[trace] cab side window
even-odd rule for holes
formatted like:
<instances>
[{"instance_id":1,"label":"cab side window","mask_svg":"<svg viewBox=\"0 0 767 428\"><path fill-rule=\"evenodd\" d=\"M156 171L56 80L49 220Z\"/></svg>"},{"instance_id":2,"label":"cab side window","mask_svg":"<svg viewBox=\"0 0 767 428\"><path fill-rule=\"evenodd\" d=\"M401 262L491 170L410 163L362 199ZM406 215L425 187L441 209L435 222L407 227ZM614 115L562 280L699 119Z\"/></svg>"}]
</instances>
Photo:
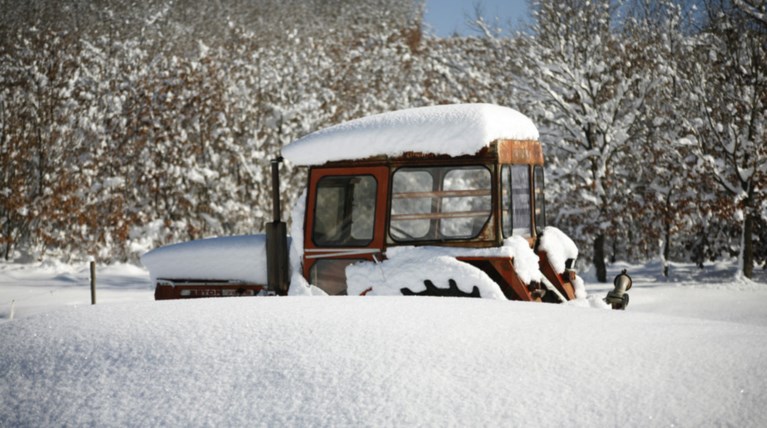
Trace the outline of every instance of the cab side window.
<instances>
[{"instance_id":1,"label":"cab side window","mask_svg":"<svg viewBox=\"0 0 767 428\"><path fill-rule=\"evenodd\" d=\"M318 182L314 217L313 242L319 246L366 246L373 240L377 183L373 176L325 176Z\"/></svg>"},{"instance_id":2,"label":"cab side window","mask_svg":"<svg viewBox=\"0 0 767 428\"><path fill-rule=\"evenodd\" d=\"M532 232L531 205L530 170L529 165L504 165L501 170L502 200L501 205L503 218L502 223L503 233L506 238L512 235L530 236Z\"/></svg>"},{"instance_id":3,"label":"cab side window","mask_svg":"<svg viewBox=\"0 0 767 428\"><path fill-rule=\"evenodd\" d=\"M389 235L395 242L471 239L479 235L491 217L492 197L491 189L492 177L490 170L484 166L460 166L458 167L406 167L398 169L393 175L389 229Z\"/></svg>"},{"instance_id":4,"label":"cab side window","mask_svg":"<svg viewBox=\"0 0 767 428\"><path fill-rule=\"evenodd\" d=\"M529 167L526 165L511 165L511 171L512 219L513 235L529 236L531 233L531 208Z\"/></svg>"},{"instance_id":5,"label":"cab side window","mask_svg":"<svg viewBox=\"0 0 767 428\"><path fill-rule=\"evenodd\" d=\"M545 213L544 177L544 170L542 166L534 166L534 198L535 208L534 215L536 230L538 234L542 234L543 230L546 226Z\"/></svg>"}]
</instances>

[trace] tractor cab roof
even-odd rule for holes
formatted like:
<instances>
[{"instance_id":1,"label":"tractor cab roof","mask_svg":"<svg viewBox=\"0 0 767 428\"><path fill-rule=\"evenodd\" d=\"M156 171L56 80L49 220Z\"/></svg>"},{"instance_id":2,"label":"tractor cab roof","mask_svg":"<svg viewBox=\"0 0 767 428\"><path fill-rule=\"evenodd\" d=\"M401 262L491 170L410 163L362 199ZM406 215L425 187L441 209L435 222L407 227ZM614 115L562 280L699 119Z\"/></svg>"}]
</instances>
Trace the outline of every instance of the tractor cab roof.
<instances>
[{"instance_id":1,"label":"tractor cab roof","mask_svg":"<svg viewBox=\"0 0 767 428\"><path fill-rule=\"evenodd\" d=\"M520 143L534 143L540 153L537 128L528 117L510 108L489 104L455 104L407 109L370 116L342 123L310 134L286 146L282 151L283 156L296 165L321 165L329 163L377 158L402 159L411 156L465 157L491 152L500 154L521 148ZM534 157L542 163L542 156L537 153Z\"/></svg>"}]
</instances>

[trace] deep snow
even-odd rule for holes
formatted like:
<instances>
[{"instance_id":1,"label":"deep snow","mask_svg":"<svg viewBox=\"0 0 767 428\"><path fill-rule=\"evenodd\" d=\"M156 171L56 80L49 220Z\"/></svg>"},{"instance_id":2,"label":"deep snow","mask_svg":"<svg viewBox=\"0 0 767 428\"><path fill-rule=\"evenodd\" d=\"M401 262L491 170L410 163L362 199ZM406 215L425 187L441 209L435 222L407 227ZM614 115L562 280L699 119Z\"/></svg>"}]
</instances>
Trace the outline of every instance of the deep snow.
<instances>
[{"instance_id":1,"label":"deep snow","mask_svg":"<svg viewBox=\"0 0 767 428\"><path fill-rule=\"evenodd\" d=\"M455 259L459 257L501 257L513 259L515 272L524 283L544 280L539 268L539 259L526 239L519 236L511 236L499 247L477 249L456 247L404 246L389 247L386 252L386 260L356 263L346 268L348 295L401 295L401 289L407 288L416 293L425 290L424 280L430 280L444 288L450 279L458 280L457 287L466 293L471 293L474 286L482 298L506 299L499 286L483 271L467 263ZM227 280L267 284L266 237L262 234L203 239L174 244L154 249L141 257L142 264L149 270L151 283L155 283L158 278L172 279ZM540 248L547 252L557 273L564 272L566 259L577 259L578 252L573 241L557 228L549 226L545 229ZM300 274L301 269L303 229L294 222L292 233L300 239L290 239L291 283L289 295L327 295L322 290L309 284ZM294 213L303 217L305 197L303 195L294 209Z\"/></svg>"},{"instance_id":2,"label":"deep snow","mask_svg":"<svg viewBox=\"0 0 767 428\"><path fill-rule=\"evenodd\" d=\"M658 282L659 266L629 267L635 282L628 311L623 312L555 305L476 299L397 297L251 298L153 302L145 271L129 266L102 268L100 295L121 288L125 300L147 300L88 305L87 269L50 264L44 269L0 264L0 341L0 426L91 425L219 425L504 425L689 426L712 425L763 426L767 423L767 364L767 287L762 283L732 283L710 271L700 274L684 264L671 267L679 282ZM7 321L8 299L18 298L14 321ZM587 283L588 292L601 294L607 287ZM46 309L26 305L33 299ZM611 265L611 274L627 266Z\"/></svg>"}]
</instances>

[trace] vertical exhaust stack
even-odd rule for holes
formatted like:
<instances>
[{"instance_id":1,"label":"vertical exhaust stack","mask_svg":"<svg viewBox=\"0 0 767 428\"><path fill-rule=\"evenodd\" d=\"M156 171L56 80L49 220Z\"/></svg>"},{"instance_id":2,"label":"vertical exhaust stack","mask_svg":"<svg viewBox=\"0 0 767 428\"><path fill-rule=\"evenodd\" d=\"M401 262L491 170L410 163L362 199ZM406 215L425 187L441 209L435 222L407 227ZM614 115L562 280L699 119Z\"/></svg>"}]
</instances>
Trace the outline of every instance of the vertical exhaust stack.
<instances>
[{"instance_id":1,"label":"vertical exhaust stack","mask_svg":"<svg viewBox=\"0 0 767 428\"><path fill-rule=\"evenodd\" d=\"M280 196L279 165L283 158L277 157L271 160L272 182L273 221L266 224L267 279L268 290L279 295L286 295L288 290L288 261L287 228L286 223L281 221Z\"/></svg>"}]
</instances>

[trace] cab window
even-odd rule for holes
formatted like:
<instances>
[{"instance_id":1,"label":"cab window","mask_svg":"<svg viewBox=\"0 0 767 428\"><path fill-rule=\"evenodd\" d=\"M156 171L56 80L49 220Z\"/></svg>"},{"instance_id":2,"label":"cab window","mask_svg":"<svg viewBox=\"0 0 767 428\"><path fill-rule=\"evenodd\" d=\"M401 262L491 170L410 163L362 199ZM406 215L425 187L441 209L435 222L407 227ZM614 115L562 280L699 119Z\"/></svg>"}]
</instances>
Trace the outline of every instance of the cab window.
<instances>
[{"instance_id":1,"label":"cab window","mask_svg":"<svg viewBox=\"0 0 767 428\"><path fill-rule=\"evenodd\" d=\"M377 182L373 176L326 176L319 180L317 186L313 233L312 237L315 244L319 246L366 246L372 241L374 230L376 195Z\"/></svg>"},{"instance_id":2,"label":"cab window","mask_svg":"<svg viewBox=\"0 0 767 428\"><path fill-rule=\"evenodd\" d=\"M534 203L535 209L534 214L536 230L538 234L542 234L543 230L545 227L545 207L544 184L544 170L542 166L534 166Z\"/></svg>"},{"instance_id":3,"label":"cab window","mask_svg":"<svg viewBox=\"0 0 767 428\"><path fill-rule=\"evenodd\" d=\"M393 174L391 209L389 233L392 239L399 242L430 240L470 239L478 236L491 216L491 173L485 166L466 166L464 167L440 167L400 168Z\"/></svg>"},{"instance_id":4,"label":"cab window","mask_svg":"<svg viewBox=\"0 0 767 428\"><path fill-rule=\"evenodd\" d=\"M324 291L329 295L347 295L347 280L345 270L348 265L366 260L362 259L356 258L354 259L325 259L317 260L310 270L309 278L311 283Z\"/></svg>"},{"instance_id":5,"label":"cab window","mask_svg":"<svg viewBox=\"0 0 767 428\"><path fill-rule=\"evenodd\" d=\"M531 236L531 197L529 165L504 165L501 170L502 200L501 204L503 217L502 222L503 236L508 237L512 235Z\"/></svg>"}]
</instances>

